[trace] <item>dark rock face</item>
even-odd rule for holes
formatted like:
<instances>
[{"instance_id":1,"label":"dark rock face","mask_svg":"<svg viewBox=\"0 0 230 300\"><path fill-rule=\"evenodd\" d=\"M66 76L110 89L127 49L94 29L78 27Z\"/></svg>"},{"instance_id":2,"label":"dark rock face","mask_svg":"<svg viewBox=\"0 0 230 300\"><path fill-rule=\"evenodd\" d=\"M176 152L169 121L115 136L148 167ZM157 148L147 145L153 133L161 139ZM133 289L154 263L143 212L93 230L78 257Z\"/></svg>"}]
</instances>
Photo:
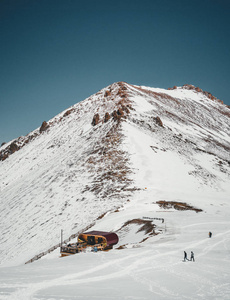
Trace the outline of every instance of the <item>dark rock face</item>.
<instances>
[{"instance_id":1,"label":"dark rock face","mask_svg":"<svg viewBox=\"0 0 230 300\"><path fill-rule=\"evenodd\" d=\"M3 161L8 158L9 154L8 153L2 154L0 152L0 161Z\"/></svg>"},{"instance_id":2,"label":"dark rock face","mask_svg":"<svg viewBox=\"0 0 230 300\"><path fill-rule=\"evenodd\" d=\"M69 115L73 112L73 109L69 109L71 110L67 110L64 114L63 117L65 117Z\"/></svg>"},{"instance_id":3,"label":"dark rock face","mask_svg":"<svg viewBox=\"0 0 230 300\"><path fill-rule=\"evenodd\" d=\"M106 97L111 96L111 92L108 90L106 91L104 96Z\"/></svg>"},{"instance_id":4,"label":"dark rock face","mask_svg":"<svg viewBox=\"0 0 230 300\"><path fill-rule=\"evenodd\" d=\"M12 142L7 148L0 152L0 161L3 161L9 157L9 155L13 154L14 153L20 149L20 147L15 143L17 142Z\"/></svg>"},{"instance_id":5,"label":"dark rock face","mask_svg":"<svg viewBox=\"0 0 230 300\"><path fill-rule=\"evenodd\" d=\"M92 125L95 126L99 123L100 118L98 113L96 114L95 114L92 121Z\"/></svg>"},{"instance_id":6,"label":"dark rock face","mask_svg":"<svg viewBox=\"0 0 230 300\"><path fill-rule=\"evenodd\" d=\"M158 115L155 119L157 125L163 127L163 123Z\"/></svg>"},{"instance_id":7,"label":"dark rock face","mask_svg":"<svg viewBox=\"0 0 230 300\"><path fill-rule=\"evenodd\" d=\"M123 116L124 114L124 110L123 112L122 108L120 108L117 110L117 114L120 116Z\"/></svg>"},{"instance_id":8,"label":"dark rock face","mask_svg":"<svg viewBox=\"0 0 230 300\"><path fill-rule=\"evenodd\" d=\"M10 149L9 149L11 153L11 154L19 150L19 148L16 143L15 144L14 142L10 144Z\"/></svg>"},{"instance_id":9,"label":"dark rock face","mask_svg":"<svg viewBox=\"0 0 230 300\"><path fill-rule=\"evenodd\" d=\"M105 114L104 121L105 123L109 121L110 117L110 115L107 111Z\"/></svg>"},{"instance_id":10,"label":"dark rock face","mask_svg":"<svg viewBox=\"0 0 230 300\"><path fill-rule=\"evenodd\" d=\"M168 90L172 90L177 89L177 86L173 86L171 89L169 86Z\"/></svg>"},{"instance_id":11,"label":"dark rock face","mask_svg":"<svg viewBox=\"0 0 230 300\"><path fill-rule=\"evenodd\" d=\"M40 128L40 133L44 132L45 131L49 128L49 126L46 121L43 121L43 122Z\"/></svg>"},{"instance_id":12,"label":"dark rock face","mask_svg":"<svg viewBox=\"0 0 230 300\"><path fill-rule=\"evenodd\" d=\"M114 120L116 120L114 121L118 120L118 116L117 111L113 111L112 115Z\"/></svg>"},{"instance_id":13,"label":"dark rock face","mask_svg":"<svg viewBox=\"0 0 230 300\"><path fill-rule=\"evenodd\" d=\"M118 110L113 111L112 115L115 122L116 121L120 121L121 117L125 116L124 115L124 110L123 112L122 108L118 108Z\"/></svg>"}]
</instances>

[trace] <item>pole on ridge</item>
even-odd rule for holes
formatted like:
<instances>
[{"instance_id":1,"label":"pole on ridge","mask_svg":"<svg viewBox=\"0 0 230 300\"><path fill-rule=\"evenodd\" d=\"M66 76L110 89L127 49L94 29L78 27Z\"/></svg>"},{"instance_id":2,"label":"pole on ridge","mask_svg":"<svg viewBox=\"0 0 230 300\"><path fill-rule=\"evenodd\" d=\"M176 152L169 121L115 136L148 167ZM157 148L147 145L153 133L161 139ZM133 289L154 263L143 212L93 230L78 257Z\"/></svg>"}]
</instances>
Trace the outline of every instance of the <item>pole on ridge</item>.
<instances>
[{"instance_id":1,"label":"pole on ridge","mask_svg":"<svg viewBox=\"0 0 230 300\"><path fill-rule=\"evenodd\" d=\"M63 229L61 229L61 240L60 251L61 253L61 250L63 242Z\"/></svg>"}]
</instances>

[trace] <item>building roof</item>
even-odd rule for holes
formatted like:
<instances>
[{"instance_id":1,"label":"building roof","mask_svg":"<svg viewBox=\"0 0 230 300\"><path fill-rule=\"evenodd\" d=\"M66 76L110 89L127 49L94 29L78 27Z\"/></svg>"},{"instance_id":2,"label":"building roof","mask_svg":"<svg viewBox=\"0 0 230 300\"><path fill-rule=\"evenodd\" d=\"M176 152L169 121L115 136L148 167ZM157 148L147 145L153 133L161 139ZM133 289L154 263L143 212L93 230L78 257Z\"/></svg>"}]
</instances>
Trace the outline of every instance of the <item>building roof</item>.
<instances>
[{"instance_id":1,"label":"building roof","mask_svg":"<svg viewBox=\"0 0 230 300\"><path fill-rule=\"evenodd\" d=\"M119 239L116 233L112 232L96 231L91 231L89 232L85 232L82 234L93 236L101 236L105 237L107 241L107 245L110 246L114 245L118 243Z\"/></svg>"}]
</instances>

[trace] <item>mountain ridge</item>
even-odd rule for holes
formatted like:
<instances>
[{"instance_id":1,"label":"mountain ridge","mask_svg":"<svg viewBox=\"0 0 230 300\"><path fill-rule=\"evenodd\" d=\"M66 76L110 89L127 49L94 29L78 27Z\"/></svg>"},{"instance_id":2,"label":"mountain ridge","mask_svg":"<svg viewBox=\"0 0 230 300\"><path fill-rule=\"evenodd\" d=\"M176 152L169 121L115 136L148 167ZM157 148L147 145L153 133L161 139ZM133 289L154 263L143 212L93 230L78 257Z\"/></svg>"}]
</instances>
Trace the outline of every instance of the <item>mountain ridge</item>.
<instances>
[{"instance_id":1,"label":"mountain ridge","mask_svg":"<svg viewBox=\"0 0 230 300\"><path fill-rule=\"evenodd\" d=\"M66 237L86 227L108 212L115 211L140 199L149 199L186 202L194 193L190 204L205 211L205 203L199 201L198 195L213 194L223 202L229 190L228 183L230 175L230 136L229 108L218 101L212 100L202 92L193 89L183 88L168 90L156 88L140 87L122 82L112 84L81 102L65 110L25 137L20 140L22 147L0 162L1 200L1 225L3 229L2 264L24 262L40 252L46 250L56 244L59 239L60 228L65 229ZM20 256L14 248L15 243L21 246ZM3 146L1 151L7 151L10 143ZM116 226L110 230L120 227Z\"/></svg>"},{"instance_id":2,"label":"mountain ridge","mask_svg":"<svg viewBox=\"0 0 230 300\"><path fill-rule=\"evenodd\" d=\"M40 130L36 129L30 133L25 136L21 136L7 143L3 142L0 148L4 148L0 152L0 161L5 160L10 155L17 151L26 144L36 137L40 133L45 131L57 121L57 116L60 116L59 121L63 118L67 117L71 113L76 110L76 104L66 109L62 112L47 122L43 121L39 129ZM111 91L115 85L118 85L120 88L116 94L121 96L121 100L127 99L127 95L125 93L126 88L125 85L128 85L136 88L144 92L151 93L151 88L147 87L148 88L144 87L128 84L125 82L118 82L112 84L98 92L95 95L99 94L104 92L104 97L111 97ZM186 84L181 87L174 86L173 88L168 88L168 91L184 89L192 91L201 94L210 100L218 102L224 105L224 108L229 108L229 106L224 104L222 100L220 100L214 96L212 94L190 84ZM166 90L157 88L161 93L156 92L153 94L157 97L163 96L168 99L176 101L176 98L171 97L167 94ZM224 110L223 114L230 116L230 110ZM80 102L80 103L85 101L91 99L91 96ZM125 111L128 112L127 109L130 105L127 105ZM163 94L162 91L166 92Z\"/></svg>"}]
</instances>

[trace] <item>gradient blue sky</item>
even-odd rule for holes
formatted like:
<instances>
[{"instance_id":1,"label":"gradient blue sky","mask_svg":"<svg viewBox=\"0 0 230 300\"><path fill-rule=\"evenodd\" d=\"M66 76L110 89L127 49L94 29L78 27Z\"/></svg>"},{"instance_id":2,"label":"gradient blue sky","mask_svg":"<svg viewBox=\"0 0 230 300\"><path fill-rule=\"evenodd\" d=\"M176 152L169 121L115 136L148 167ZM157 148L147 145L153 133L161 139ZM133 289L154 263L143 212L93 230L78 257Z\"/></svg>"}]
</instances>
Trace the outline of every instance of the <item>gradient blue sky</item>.
<instances>
[{"instance_id":1,"label":"gradient blue sky","mask_svg":"<svg viewBox=\"0 0 230 300\"><path fill-rule=\"evenodd\" d=\"M43 121L47 121L60 112L114 82L123 81L133 84L165 88L182 85L187 83L192 84L210 92L230 106L229 90L230 74L230 0L224 0L142 0L138 1L132 0L94 0L83 1L71 0L0 0L0 144L26 134L40 126Z\"/></svg>"}]
</instances>

